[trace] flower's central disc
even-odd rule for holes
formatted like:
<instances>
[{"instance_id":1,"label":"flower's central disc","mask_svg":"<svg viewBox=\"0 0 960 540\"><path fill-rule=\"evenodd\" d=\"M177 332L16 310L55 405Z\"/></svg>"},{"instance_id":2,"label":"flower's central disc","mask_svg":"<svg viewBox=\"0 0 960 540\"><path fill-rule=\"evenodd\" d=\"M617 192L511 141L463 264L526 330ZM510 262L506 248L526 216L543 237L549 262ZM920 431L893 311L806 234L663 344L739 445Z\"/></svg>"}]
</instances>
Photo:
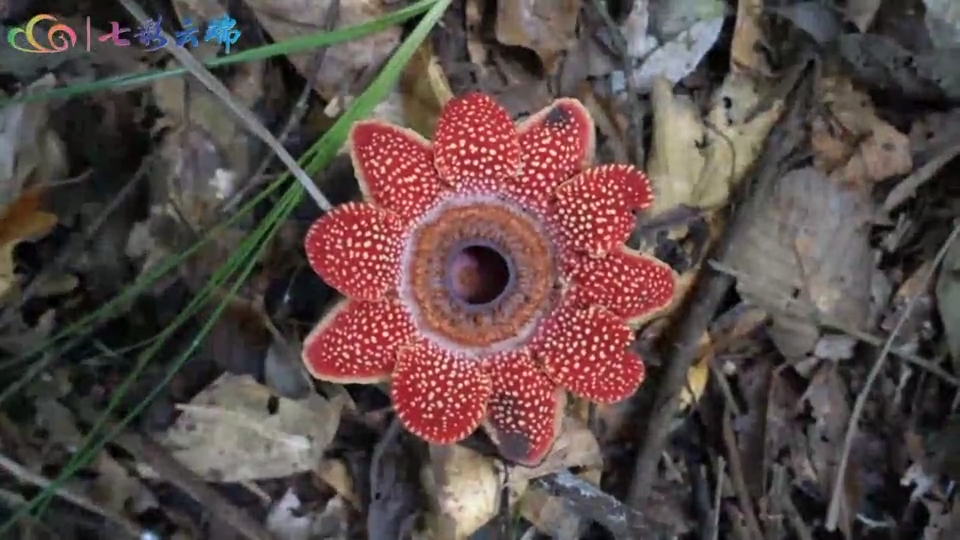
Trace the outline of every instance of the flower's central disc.
<instances>
[{"instance_id":1,"label":"flower's central disc","mask_svg":"<svg viewBox=\"0 0 960 540\"><path fill-rule=\"evenodd\" d=\"M496 352L520 345L528 339L540 318L549 309L557 283L558 274L551 241L541 224L529 214L513 204L492 196L463 195L443 201L431 210L416 224L405 245L400 287L401 294L421 331L441 345L465 353L479 355Z\"/></svg>"},{"instance_id":2,"label":"flower's central disc","mask_svg":"<svg viewBox=\"0 0 960 540\"><path fill-rule=\"evenodd\" d=\"M485 242L467 244L461 248L452 252L446 271L448 286L452 297L461 302L467 308L481 309L495 301L505 294L510 287L514 271L512 260L496 246Z\"/></svg>"}]
</instances>

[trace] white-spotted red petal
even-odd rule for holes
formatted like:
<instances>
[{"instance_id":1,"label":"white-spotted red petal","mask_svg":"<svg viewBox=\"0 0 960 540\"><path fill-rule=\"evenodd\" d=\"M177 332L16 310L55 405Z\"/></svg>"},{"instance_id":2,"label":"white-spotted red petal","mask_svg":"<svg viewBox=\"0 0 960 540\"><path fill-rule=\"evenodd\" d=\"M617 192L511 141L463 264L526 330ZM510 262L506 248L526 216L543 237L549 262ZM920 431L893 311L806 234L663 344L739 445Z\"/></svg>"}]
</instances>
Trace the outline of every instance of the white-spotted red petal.
<instances>
[{"instance_id":1,"label":"white-spotted red petal","mask_svg":"<svg viewBox=\"0 0 960 540\"><path fill-rule=\"evenodd\" d=\"M378 121L365 121L354 124L350 136L352 161L364 195L372 202L406 218L413 218L419 215L435 202L444 187L435 166L431 143L414 131Z\"/></svg>"},{"instance_id":2,"label":"white-spotted red petal","mask_svg":"<svg viewBox=\"0 0 960 540\"><path fill-rule=\"evenodd\" d=\"M594 256L601 256L625 243L636 219L627 205L623 190L622 170L616 165L604 165L588 169L557 188L554 201L550 208L549 220L562 248L589 253Z\"/></svg>"},{"instance_id":3,"label":"white-spotted red petal","mask_svg":"<svg viewBox=\"0 0 960 540\"><path fill-rule=\"evenodd\" d=\"M579 100L567 98L562 98L523 121L518 127L521 152L521 169L511 190L524 201L537 206L545 206L549 198L560 184L581 172L593 159L595 142L594 125L589 113Z\"/></svg>"},{"instance_id":4,"label":"white-spotted red petal","mask_svg":"<svg viewBox=\"0 0 960 540\"><path fill-rule=\"evenodd\" d=\"M466 438L479 426L486 413L491 393L491 381L478 362L457 357L447 350L424 341L420 341L401 350L391 384L391 399L398 418L408 431L432 444L451 444Z\"/></svg>"},{"instance_id":5,"label":"white-spotted red petal","mask_svg":"<svg viewBox=\"0 0 960 540\"><path fill-rule=\"evenodd\" d=\"M486 430L497 445L502 456L512 461L533 467L542 461L550 451L559 431L562 418L562 391L534 362L526 349L501 354L484 364L493 384L493 393L488 405Z\"/></svg>"},{"instance_id":6,"label":"white-spotted red petal","mask_svg":"<svg viewBox=\"0 0 960 540\"><path fill-rule=\"evenodd\" d=\"M555 382L581 397L600 403L613 403L626 398L634 393L644 378L644 366L639 357L628 349L631 339L631 332L617 316L596 306L581 307L567 298L544 323L532 346L535 355L547 373Z\"/></svg>"},{"instance_id":7,"label":"white-spotted red petal","mask_svg":"<svg viewBox=\"0 0 960 540\"><path fill-rule=\"evenodd\" d=\"M310 228L305 238L305 248L308 260L313 269L323 280L349 298L361 300L377 300L383 298L390 292L396 289L400 264L401 240L404 230L402 222L396 215L369 204L352 202L337 207L317 220Z\"/></svg>"},{"instance_id":8,"label":"white-spotted red petal","mask_svg":"<svg viewBox=\"0 0 960 540\"><path fill-rule=\"evenodd\" d=\"M433 141L436 166L442 178L454 186L480 186L491 188L503 185L504 180L515 175L520 164L520 148L515 126L508 112L488 95L477 93L471 93L464 96L453 99L446 104L440 116Z\"/></svg>"},{"instance_id":9,"label":"white-spotted red petal","mask_svg":"<svg viewBox=\"0 0 960 540\"><path fill-rule=\"evenodd\" d=\"M632 165L622 164L612 164L605 166L610 168L608 175L612 178L619 180L626 204L629 209L641 211L645 210L651 206L654 200L654 195L651 183L647 175Z\"/></svg>"},{"instance_id":10,"label":"white-spotted red petal","mask_svg":"<svg viewBox=\"0 0 960 540\"><path fill-rule=\"evenodd\" d=\"M407 313L396 300L385 300L377 302L343 300L325 315L304 341L302 359L307 369L315 378L340 383L371 383L385 380L392 374L399 348L413 338L415 328Z\"/></svg>"},{"instance_id":11,"label":"white-spotted red petal","mask_svg":"<svg viewBox=\"0 0 960 540\"><path fill-rule=\"evenodd\" d=\"M651 256L623 247L601 258L583 257L570 275L580 300L586 304L603 306L625 320L632 322L641 322L669 305L672 301L675 289L676 275L667 264Z\"/></svg>"}]
</instances>

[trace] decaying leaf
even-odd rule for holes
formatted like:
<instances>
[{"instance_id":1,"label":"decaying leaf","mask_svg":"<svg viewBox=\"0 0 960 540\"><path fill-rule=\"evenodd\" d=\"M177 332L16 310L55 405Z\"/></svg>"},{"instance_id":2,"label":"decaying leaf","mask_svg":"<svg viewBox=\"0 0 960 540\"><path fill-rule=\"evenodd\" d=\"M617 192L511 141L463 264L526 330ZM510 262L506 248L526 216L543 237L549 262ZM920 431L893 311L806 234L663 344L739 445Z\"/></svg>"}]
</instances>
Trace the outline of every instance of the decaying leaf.
<instances>
[{"instance_id":1,"label":"decaying leaf","mask_svg":"<svg viewBox=\"0 0 960 540\"><path fill-rule=\"evenodd\" d=\"M440 482L429 463L422 471L424 485L431 497L432 506L427 516L427 537L432 537L431 531L439 530L441 521L445 518L450 520L455 528L455 538L460 539L467 537L498 514L505 476L509 478L510 502L515 503L525 493L530 480L571 467L596 467L602 463L599 446L590 431L577 421L565 417L562 431L551 452L543 463L534 468L510 466L508 471L499 470L499 461L482 455L462 446L452 446L440 467L444 482Z\"/></svg>"},{"instance_id":2,"label":"decaying leaf","mask_svg":"<svg viewBox=\"0 0 960 540\"><path fill-rule=\"evenodd\" d=\"M789 359L798 359L813 349L820 334L811 319L812 310L817 309L823 315L843 322L851 328L863 328L870 314L870 276L874 271L868 236L872 205L869 194L862 190L834 182L815 169L810 167L791 171L777 180L770 193L762 197L756 210L749 213L739 240L730 251L726 263L737 271L739 293L748 301L764 309L772 316L770 335L781 352Z\"/></svg>"},{"instance_id":3,"label":"decaying leaf","mask_svg":"<svg viewBox=\"0 0 960 540\"><path fill-rule=\"evenodd\" d=\"M776 99L766 110L758 110L762 101L754 82L744 77L729 75L713 97L712 106L705 119L701 119L694 104L685 96L674 95L668 82L660 78L653 86L653 141L650 158L646 169L655 186L657 196L650 214L656 215L683 205L708 210L722 206L727 200L732 188L739 183L758 157L768 133L781 114L783 102Z\"/></svg>"},{"instance_id":4,"label":"decaying leaf","mask_svg":"<svg viewBox=\"0 0 960 540\"><path fill-rule=\"evenodd\" d=\"M182 414L170 429L156 437L159 443L168 448L178 460L202 477L210 481L225 482L275 478L311 470L320 463L324 451L336 433L341 407L340 400L328 401L316 394L299 401L276 397L248 375L238 376L226 373L201 392L188 404L178 406Z\"/></svg>"},{"instance_id":5,"label":"decaying leaf","mask_svg":"<svg viewBox=\"0 0 960 540\"><path fill-rule=\"evenodd\" d=\"M547 73L554 73L559 55L573 46L575 42L577 21L581 6L581 0L520 0L497 3L497 14L495 31L498 41L506 45L525 47L537 53Z\"/></svg>"},{"instance_id":6,"label":"decaying leaf","mask_svg":"<svg viewBox=\"0 0 960 540\"><path fill-rule=\"evenodd\" d=\"M826 111L813 119L811 143L815 154L815 165L836 181L869 184L911 171L913 167L909 138L879 117L869 97L863 92L855 88L847 77L826 77L818 80L820 101L826 106Z\"/></svg>"}]
</instances>

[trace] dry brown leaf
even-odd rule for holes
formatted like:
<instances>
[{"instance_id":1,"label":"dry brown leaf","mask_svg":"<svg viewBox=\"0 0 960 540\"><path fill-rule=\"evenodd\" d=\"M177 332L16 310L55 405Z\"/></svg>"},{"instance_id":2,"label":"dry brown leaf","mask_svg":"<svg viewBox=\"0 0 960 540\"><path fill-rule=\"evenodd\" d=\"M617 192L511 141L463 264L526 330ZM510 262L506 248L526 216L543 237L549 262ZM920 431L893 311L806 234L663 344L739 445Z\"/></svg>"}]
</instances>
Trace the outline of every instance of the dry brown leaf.
<instances>
[{"instance_id":1,"label":"dry brown leaf","mask_svg":"<svg viewBox=\"0 0 960 540\"><path fill-rule=\"evenodd\" d=\"M850 79L839 76L822 78L819 82L819 99L826 107L826 112L816 117L812 123L811 145L814 149L814 164L836 181L860 184L870 184L912 171L913 163L909 137L896 129L878 116L869 96L854 87Z\"/></svg>"},{"instance_id":2,"label":"dry brown leaf","mask_svg":"<svg viewBox=\"0 0 960 540\"><path fill-rule=\"evenodd\" d=\"M57 223L57 217L50 213L40 210L42 189L37 186L24 191L15 200L0 211L0 297L9 291L16 282L15 267L13 256L14 249L19 242L43 236L49 233Z\"/></svg>"},{"instance_id":3,"label":"dry brown leaf","mask_svg":"<svg viewBox=\"0 0 960 540\"><path fill-rule=\"evenodd\" d=\"M820 333L810 318L812 309L855 328L863 328L869 316L871 275L874 271L868 235L873 204L867 192L834 182L812 167L792 171L777 180L770 193L762 195L755 212L751 212L738 240L724 262L737 271L738 289L744 299L770 313L772 320L770 335L781 352L789 359L801 358L814 348Z\"/></svg>"},{"instance_id":4,"label":"dry brown leaf","mask_svg":"<svg viewBox=\"0 0 960 540\"><path fill-rule=\"evenodd\" d=\"M497 16L495 29L497 40L504 45L524 47L533 51L540 57L547 75L554 73L558 66L557 61L561 53L566 52L576 44L576 28L582 0L514 0L497 2Z\"/></svg>"},{"instance_id":5,"label":"dry brown leaf","mask_svg":"<svg viewBox=\"0 0 960 540\"><path fill-rule=\"evenodd\" d=\"M427 528L424 538L433 538L444 516L453 521L456 539L466 538L498 514L505 475L509 477L510 502L515 502L525 493L531 480L564 469L575 467L597 467L603 463L598 443L588 429L574 419L564 418L562 431L551 452L541 464L534 468L511 466L507 475L497 469L499 461L461 446L451 446L443 463L435 464L441 468L440 473L446 479L442 484L430 464L424 467L422 474L425 488L431 497L431 508L426 520Z\"/></svg>"},{"instance_id":6,"label":"dry brown leaf","mask_svg":"<svg viewBox=\"0 0 960 540\"><path fill-rule=\"evenodd\" d=\"M328 401L316 394L298 401L275 396L264 386L248 375L239 376L226 373L201 392L188 404L177 406L183 412L171 428L156 437L180 462L208 481L231 482L282 477L314 469L321 460L325 449L333 439L339 424L341 405L339 400Z\"/></svg>"},{"instance_id":7,"label":"dry brown leaf","mask_svg":"<svg viewBox=\"0 0 960 540\"><path fill-rule=\"evenodd\" d=\"M747 78L730 74L712 98L713 105L706 118L702 119L693 103L687 97L674 95L669 83L661 78L654 84L652 96L654 133L651 155L647 165L647 172L653 182L657 196L649 214L656 215L683 205L708 210L717 208L726 203L732 188L738 184L758 157L768 133L781 114L783 102L777 99L766 110L758 110L761 100L754 82Z\"/></svg>"}]
</instances>

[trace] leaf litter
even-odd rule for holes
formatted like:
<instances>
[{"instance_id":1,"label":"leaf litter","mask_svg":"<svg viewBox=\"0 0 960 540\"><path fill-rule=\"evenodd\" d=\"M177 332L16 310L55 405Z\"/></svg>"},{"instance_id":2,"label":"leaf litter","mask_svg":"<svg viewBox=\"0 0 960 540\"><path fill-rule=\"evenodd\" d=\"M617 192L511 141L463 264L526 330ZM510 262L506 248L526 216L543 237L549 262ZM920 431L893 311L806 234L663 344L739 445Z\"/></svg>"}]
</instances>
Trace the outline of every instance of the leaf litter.
<instances>
[{"instance_id":1,"label":"leaf litter","mask_svg":"<svg viewBox=\"0 0 960 540\"><path fill-rule=\"evenodd\" d=\"M659 533L726 539L915 538L947 540L960 534L956 454L960 335L957 223L960 193L950 180L956 173L957 13L950 2L859 0L835 6L814 2L713 1L455 1L374 115L431 136L444 103L470 90L483 89L520 119L560 96L576 96L594 115L599 162L638 160L655 185L656 205L640 215L630 244L670 262L679 275L678 296L666 315L637 329L637 348L646 360L648 379L629 402L588 408L571 399L560 438L543 464L533 469L505 462L481 433L453 447L431 447L398 429L382 386L314 384L298 359L302 338L337 297L304 263L301 237L318 210L305 201L285 220L249 279L235 293L218 286L212 297L230 301L215 329L136 421L59 488L51 506L64 520L23 520L19 530L67 538L157 535L172 538L520 538L647 538ZM244 216L237 211L283 172L270 152L223 107L221 97L187 77L164 79L126 91L2 105L0 126L0 368L4 370L0 416L0 510L32 497L74 456L105 406L116 396L125 412L164 381L164 371L215 311L203 307L160 351L123 397L118 392L140 353L179 316L279 200L269 196ZM214 69L232 95L297 155L350 106L412 27L402 23L347 44ZM236 7L244 49L371 21L402 7L402 2L359 0L316 2L257 0ZM6 97L169 65L166 55L145 52L134 37L132 47L105 49L105 54L9 55L0 65ZM212 231L213 240L93 327L28 362L21 358ZM177 0L163 4L165 30L224 14L220 2ZM130 20L120 7L63 5L55 12L75 27L89 14L95 38L109 32L109 20ZM357 197L355 176L342 156L316 182L337 204ZM202 61L225 55L213 42L189 51ZM20 8L9 11L18 27L35 14Z\"/></svg>"}]
</instances>

